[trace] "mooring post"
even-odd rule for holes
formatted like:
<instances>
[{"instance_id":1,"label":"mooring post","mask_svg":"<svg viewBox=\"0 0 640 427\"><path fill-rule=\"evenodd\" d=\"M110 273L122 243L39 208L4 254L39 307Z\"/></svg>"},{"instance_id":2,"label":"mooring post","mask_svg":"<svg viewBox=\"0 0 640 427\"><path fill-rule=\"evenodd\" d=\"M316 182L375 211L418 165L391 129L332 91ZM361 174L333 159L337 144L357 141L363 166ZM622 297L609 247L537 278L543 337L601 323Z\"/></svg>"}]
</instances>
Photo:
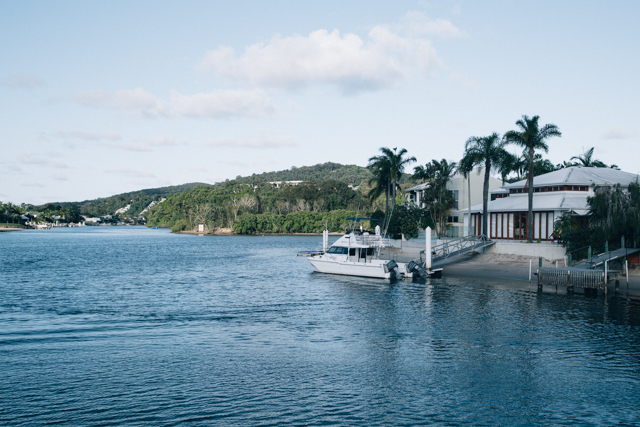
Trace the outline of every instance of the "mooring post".
<instances>
[{"instance_id":1,"label":"mooring post","mask_svg":"<svg viewBox=\"0 0 640 427\"><path fill-rule=\"evenodd\" d=\"M608 241L605 241L605 254L608 254L609 252L609 248L608 250L609 244L608 246Z\"/></svg>"},{"instance_id":2,"label":"mooring post","mask_svg":"<svg viewBox=\"0 0 640 427\"><path fill-rule=\"evenodd\" d=\"M537 287L539 292L543 291L542 290L542 283L541 278L540 269L537 269Z\"/></svg>"},{"instance_id":3,"label":"mooring post","mask_svg":"<svg viewBox=\"0 0 640 427\"><path fill-rule=\"evenodd\" d=\"M529 282L531 282L532 276L532 261L530 258L529 278ZM539 278L538 281L539 283Z\"/></svg>"},{"instance_id":4,"label":"mooring post","mask_svg":"<svg viewBox=\"0 0 640 427\"><path fill-rule=\"evenodd\" d=\"M432 261L431 246L431 227L427 227L426 232L426 251L425 255L426 257L425 264L425 268L429 271L431 268Z\"/></svg>"},{"instance_id":5,"label":"mooring post","mask_svg":"<svg viewBox=\"0 0 640 427\"><path fill-rule=\"evenodd\" d=\"M573 292L573 287L571 275L571 270L570 270L568 271L567 272L567 292Z\"/></svg>"},{"instance_id":6,"label":"mooring post","mask_svg":"<svg viewBox=\"0 0 640 427\"><path fill-rule=\"evenodd\" d=\"M542 257L539 257L539 268L542 268L542 264L543 260L542 262Z\"/></svg>"},{"instance_id":7,"label":"mooring post","mask_svg":"<svg viewBox=\"0 0 640 427\"><path fill-rule=\"evenodd\" d=\"M629 291L629 285L628 268L628 262L625 258L625 265L626 275L627 291L627 295Z\"/></svg>"},{"instance_id":8,"label":"mooring post","mask_svg":"<svg viewBox=\"0 0 640 427\"><path fill-rule=\"evenodd\" d=\"M590 245L588 248L588 259L589 263L591 262L592 258L592 248Z\"/></svg>"},{"instance_id":9,"label":"mooring post","mask_svg":"<svg viewBox=\"0 0 640 427\"><path fill-rule=\"evenodd\" d=\"M607 296L608 290L608 277L607 266L608 268L607 262L609 261L605 260L603 264L604 264L604 283L605 297Z\"/></svg>"},{"instance_id":10,"label":"mooring post","mask_svg":"<svg viewBox=\"0 0 640 427\"><path fill-rule=\"evenodd\" d=\"M572 256L570 253L568 256L568 267L572 267Z\"/></svg>"}]
</instances>

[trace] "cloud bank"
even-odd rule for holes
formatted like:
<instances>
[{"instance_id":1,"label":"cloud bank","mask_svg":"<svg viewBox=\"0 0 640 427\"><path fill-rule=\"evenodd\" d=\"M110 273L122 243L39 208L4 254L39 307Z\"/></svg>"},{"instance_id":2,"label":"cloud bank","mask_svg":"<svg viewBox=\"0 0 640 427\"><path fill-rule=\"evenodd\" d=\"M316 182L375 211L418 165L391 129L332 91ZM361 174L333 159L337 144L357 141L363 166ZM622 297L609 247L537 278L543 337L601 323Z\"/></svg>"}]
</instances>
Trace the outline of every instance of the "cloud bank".
<instances>
[{"instance_id":1,"label":"cloud bank","mask_svg":"<svg viewBox=\"0 0 640 427\"><path fill-rule=\"evenodd\" d=\"M390 88L416 75L427 75L443 65L430 41L420 36L432 35L450 38L461 37L465 34L446 20L429 21L424 15L414 12L405 17L403 24L395 32L385 26L377 26L370 30L365 40L353 33L341 34L337 29L330 32L324 29L311 32L308 36L296 35L285 37L276 34L268 43L259 43L247 46L239 56L232 47L224 46L208 51L200 61L199 68L214 71L218 76L250 85L282 88L292 90L316 84L334 85L347 94Z\"/></svg>"},{"instance_id":2,"label":"cloud bank","mask_svg":"<svg viewBox=\"0 0 640 427\"><path fill-rule=\"evenodd\" d=\"M146 117L190 117L211 118L248 117L264 117L273 114L274 108L268 96L262 90L218 90L207 93L200 93L192 95L185 95L174 90L170 91L170 98L168 102L157 96L149 93L140 87L132 90L121 90L111 93L100 90L84 92L75 96L74 101L81 105L97 108L107 108L129 110Z\"/></svg>"}]
</instances>

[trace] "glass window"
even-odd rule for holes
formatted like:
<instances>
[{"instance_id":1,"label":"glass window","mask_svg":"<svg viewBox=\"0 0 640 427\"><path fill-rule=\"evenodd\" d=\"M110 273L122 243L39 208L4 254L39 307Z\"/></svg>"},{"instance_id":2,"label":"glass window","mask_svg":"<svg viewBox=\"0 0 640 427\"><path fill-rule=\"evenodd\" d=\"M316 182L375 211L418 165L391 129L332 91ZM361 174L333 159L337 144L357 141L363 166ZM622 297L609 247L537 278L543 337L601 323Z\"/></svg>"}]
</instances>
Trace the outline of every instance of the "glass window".
<instances>
[{"instance_id":1,"label":"glass window","mask_svg":"<svg viewBox=\"0 0 640 427\"><path fill-rule=\"evenodd\" d=\"M349 251L349 255L351 256L355 256L356 254L356 249L354 248L350 248Z\"/></svg>"},{"instance_id":2,"label":"glass window","mask_svg":"<svg viewBox=\"0 0 640 427\"><path fill-rule=\"evenodd\" d=\"M327 252L327 253L338 254L347 254L348 248L344 247L331 247Z\"/></svg>"}]
</instances>

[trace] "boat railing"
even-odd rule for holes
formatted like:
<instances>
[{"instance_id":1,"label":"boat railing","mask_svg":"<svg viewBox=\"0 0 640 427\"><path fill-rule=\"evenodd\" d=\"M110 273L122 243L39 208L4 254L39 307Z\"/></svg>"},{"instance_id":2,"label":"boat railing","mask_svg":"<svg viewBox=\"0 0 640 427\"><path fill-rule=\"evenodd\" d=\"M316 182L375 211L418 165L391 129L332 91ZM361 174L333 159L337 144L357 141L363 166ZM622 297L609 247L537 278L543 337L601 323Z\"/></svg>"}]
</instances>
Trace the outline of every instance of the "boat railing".
<instances>
[{"instance_id":1,"label":"boat railing","mask_svg":"<svg viewBox=\"0 0 640 427\"><path fill-rule=\"evenodd\" d=\"M355 242L360 245L368 246L381 247L392 247L393 243L391 239L387 237L385 237L378 235L353 235L352 238L355 238Z\"/></svg>"}]
</instances>

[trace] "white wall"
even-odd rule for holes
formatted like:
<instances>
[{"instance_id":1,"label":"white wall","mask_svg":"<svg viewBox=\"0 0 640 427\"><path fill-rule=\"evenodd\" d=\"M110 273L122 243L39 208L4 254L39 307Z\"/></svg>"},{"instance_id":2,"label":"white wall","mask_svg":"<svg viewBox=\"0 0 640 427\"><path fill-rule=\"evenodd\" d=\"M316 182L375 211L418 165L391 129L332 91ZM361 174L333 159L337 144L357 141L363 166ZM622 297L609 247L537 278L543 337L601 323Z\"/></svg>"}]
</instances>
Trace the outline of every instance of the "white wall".
<instances>
[{"instance_id":1,"label":"white wall","mask_svg":"<svg viewBox=\"0 0 640 427\"><path fill-rule=\"evenodd\" d=\"M486 253L507 254L523 256L527 256L535 258L541 257L549 261L562 260L566 253L566 249L562 246L558 244L546 243L528 243L514 242L495 240L495 244L486 249Z\"/></svg>"}]
</instances>

